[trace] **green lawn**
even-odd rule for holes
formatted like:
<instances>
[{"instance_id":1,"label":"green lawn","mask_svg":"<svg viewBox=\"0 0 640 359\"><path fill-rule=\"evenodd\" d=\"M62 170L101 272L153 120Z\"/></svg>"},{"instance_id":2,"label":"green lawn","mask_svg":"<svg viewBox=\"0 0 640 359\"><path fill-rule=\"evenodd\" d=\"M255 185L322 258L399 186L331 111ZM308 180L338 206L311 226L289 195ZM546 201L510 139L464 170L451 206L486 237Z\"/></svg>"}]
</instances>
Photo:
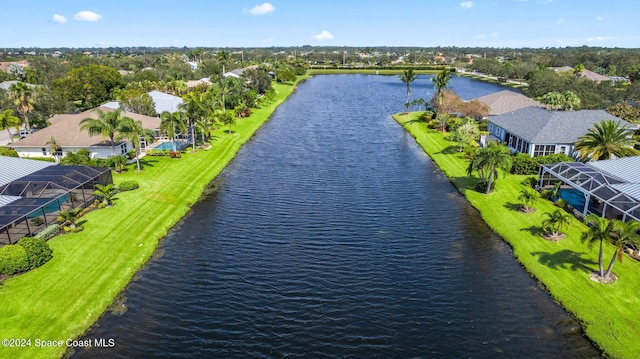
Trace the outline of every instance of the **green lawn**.
<instances>
[{"instance_id":1,"label":"green lawn","mask_svg":"<svg viewBox=\"0 0 640 359\"><path fill-rule=\"evenodd\" d=\"M278 96L272 103L254 111L248 119L239 119L232 133L225 133L227 126L215 131L211 149L186 154L180 159L148 157L143 160L143 172L136 172L134 164L127 173L114 175L114 183L133 179L139 182L141 189L118 194L117 206L91 212L81 219L86 230L75 234L61 235L49 241L54 253L53 259L42 267L5 281L0 289L0 338L20 338L31 339L30 347L0 347L0 358L50 358L61 357L67 349L65 345L56 347L36 348L36 339L54 341L76 338L87 330L105 311L141 267L153 254L160 240L189 210L190 206L199 199L206 185L219 174L244 143L248 141L275 109L296 87L291 84L274 84Z\"/></svg>"},{"instance_id":2,"label":"green lawn","mask_svg":"<svg viewBox=\"0 0 640 359\"><path fill-rule=\"evenodd\" d=\"M428 129L424 123L414 121L418 116L417 112L406 115L398 114L393 117L405 127L434 161L479 212L491 228L511 245L518 261L548 290L552 297L582 322L586 333L608 356L618 358L637 358L640 354L640 262L626 257L622 263L617 262L613 270L620 278L616 283L607 285L595 283L588 278L589 272L597 270L597 245L591 250L580 241L580 234L587 229L580 221L573 219L569 229L565 230L567 238L558 242L548 242L539 235L543 214L556 208L551 202L541 199L534 205L536 212L529 214L523 214L514 209L520 204L517 199L519 191L524 187L519 183L528 176L508 175L497 180L496 191L486 195L468 189L473 182L466 174L467 163L455 150L456 144L445 140L441 133ZM613 252L612 247L607 247L604 255L606 266Z\"/></svg>"}]
</instances>

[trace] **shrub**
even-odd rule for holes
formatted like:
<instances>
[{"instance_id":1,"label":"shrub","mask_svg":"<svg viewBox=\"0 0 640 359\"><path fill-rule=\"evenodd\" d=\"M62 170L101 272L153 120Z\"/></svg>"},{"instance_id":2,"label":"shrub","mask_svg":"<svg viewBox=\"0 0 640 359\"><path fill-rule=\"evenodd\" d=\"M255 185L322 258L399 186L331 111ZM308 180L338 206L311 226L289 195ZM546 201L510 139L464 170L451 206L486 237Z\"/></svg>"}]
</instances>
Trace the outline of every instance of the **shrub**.
<instances>
[{"instance_id":1,"label":"shrub","mask_svg":"<svg viewBox=\"0 0 640 359\"><path fill-rule=\"evenodd\" d=\"M562 162L573 162L572 158L563 153L559 153L555 154L550 154L545 156L537 157L538 161L538 163L542 164L546 164Z\"/></svg>"},{"instance_id":2,"label":"shrub","mask_svg":"<svg viewBox=\"0 0 640 359\"><path fill-rule=\"evenodd\" d=\"M58 224L52 224L47 227L43 230L35 235L34 238L38 238L43 240L46 241L54 237L59 234L60 229Z\"/></svg>"},{"instance_id":3,"label":"shrub","mask_svg":"<svg viewBox=\"0 0 640 359\"><path fill-rule=\"evenodd\" d=\"M43 224L44 224L44 219L41 217L35 217L30 220L31 224L35 226L39 226Z\"/></svg>"},{"instance_id":4,"label":"shrub","mask_svg":"<svg viewBox=\"0 0 640 359\"><path fill-rule=\"evenodd\" d=\"M528 177L522 181L521 184L528 187L534 188L536 187L538 182L537 178L533 177Z\"/></svg>"},{"instance_id":5,"label":"shrub","mask_svg":"<svg viewBox=\"0 0 640 359\"><path fill-rule=\"evenodd\" d=\"M0 156L13 157L19 157L17 151L15 150L9 149L8 147L0 146Z\"/></svg>"},{"instance_id":6,"label":"shrub","mask_svg":"<svg viewBox=\"0 0 640 359\"><path fill-rule=\"evenodd\" d=\"M22 246L16 245L6 245L0 249L0 274L6 275L10 275L19 272L25 271L29 269L29 263L27 257L26 251Z\"/></svg>"},{"instance_id":7,"label":"shrub","mask_svg":"<svg viewBox=\"0 0 640 359\"><path fill-rule=\"evenodd\" d=\"M52 251L47 243L43 239L32 237L24 237L18 241L18 245L23 247L26 253L27 259L29 265L29 269L36 268L44 264L49 261L52 257Z\"/></svg>"},{"instance_id":8,"label":"shrub","mask_svg":"<svg viewBox=\"0 0 640 359\"><path fill-rule=\"evenodd\" d=\"M534 174L538 173L539 163L537 159L529 156L528 154L519 153L512 157L512 167L510 173L520 175L527 175Z\"/></svg>"},{"instance_id":9,"label":"shrub","mask_svg":"<svg viewBox=\"0 0 640 359\"><path fill-rule=\"evenodd\" d=\"M139 185L137 181L133 180L126 180L128 181L123 181L118 185L118 189L121 191L129 191L134 190L139 188Z\"/></svg>"},{"instance_id":10,"label":"shrub","mask_svg":"<svg viewBox=\"0 0 640 359\"><path fill-rule=\"evenodd\" d=\"M148 150L146 153L147 156L158 157L169 157L171 156L170 153L172 151L166 150Z\"/></svg>"}]
</instances>

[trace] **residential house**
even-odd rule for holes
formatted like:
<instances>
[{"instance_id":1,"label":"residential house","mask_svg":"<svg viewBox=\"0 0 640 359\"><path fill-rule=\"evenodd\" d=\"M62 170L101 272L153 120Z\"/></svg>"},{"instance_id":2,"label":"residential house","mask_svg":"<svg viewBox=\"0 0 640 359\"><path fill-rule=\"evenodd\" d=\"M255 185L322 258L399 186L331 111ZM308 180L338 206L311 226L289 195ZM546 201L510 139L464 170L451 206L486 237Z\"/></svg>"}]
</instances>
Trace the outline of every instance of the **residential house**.
<instances>
[{"instance_id":1,"label":"residential house","mask_svg":"<svg viewBox=\"0 0 640 359\"><path fill-rule=\"evenodd\" d=\"M542 104L518 92L510 90L505 90L497 92L491 94L479 97L475 99L487 105L490 109L489 116L496 116L531 106L537 106L542 107Z\"/></svg>"},{"instance_id":2,"label":"residential house","mask_svg":"<svg viewBox=\"0 0 640 359\"><path fill-rule=\"evenodd\" d=\"M602 110L558 111L553 111L533 106L531 106L489 118L488 131L500 141L505 143L514 151L528 154L534 157L551 154L562 153L574 157L574 145L580 137L586 134L594 125L602 120L610 120L619 121L628 128L635 128L631 124Z\"/></svg>"},{"instance_id":3,"label":"residential house","mask_svg":"<svg viewBox=\"0 0 640 359\"><path fill-rule=\"evenodd\" d=\"M586 69L576 74L579 76L598 83L605 81L613 81L610 77L599 74ZM574 72L575 70L574 68L567 66L561 67L553 67L552 69L556 72Z\"/></svg>"},{"instance_id":4,"label":"residential house","mask_svg":"<svg viewBox=\"0 0 640 359\"><path fill-rule=\"evenodd\" d=\"M46 143L53 137L62 150L59 156L67 152L76 152L81 149L85 149L90 152L92 158L107 158L113 156L110 139L105 139L100 136L90 136L86 130L80 130L80 122L86 118L98 118L98 113L95 108L78 114L66 114L53 116L49 121L51 125L9 145L17 151L20 157L53 157ZM122 116L141 121L143 127L156 131L159 135L160 119L123 111ZM115 155L123 155L133 148L133 142L126 140L122 140L115 143ZM99 107L103 111L115 111L111 107ZM143 151L147 145L143 144Z\"/></svg>"},{"instance_id":5,"label":"residential house","mask_svg":"<svg viewBox=\"0 0 640 359\"><path fill-rule=\"evenodd\" d=\"M179 107L183 102L182 98L169 94L154 90L147 93L152 99L154 103L156 114L160 114L165 111L171 112L172 113L178 111ZM111 101L101 106L113 109L120 108L120 104L116 101Z\"/></svg>"}]
</instances>

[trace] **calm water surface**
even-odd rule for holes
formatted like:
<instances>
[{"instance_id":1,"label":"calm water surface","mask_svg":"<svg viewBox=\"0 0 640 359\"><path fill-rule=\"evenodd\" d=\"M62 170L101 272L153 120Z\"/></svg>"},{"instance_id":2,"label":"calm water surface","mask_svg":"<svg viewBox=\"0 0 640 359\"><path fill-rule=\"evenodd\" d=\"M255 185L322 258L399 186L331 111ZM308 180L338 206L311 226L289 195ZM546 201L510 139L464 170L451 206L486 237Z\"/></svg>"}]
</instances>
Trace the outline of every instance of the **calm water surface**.
<instances>
[{"instance_id":1,"label":"calm water surface","mask_svg":"<svg viewBox=\"0 0 640 359\"><path fill-rule=\"evenodd\" d=\"M598 352L584 339L577 323L551 300L513 259L510 248L497 237L389 114L403 110L404 86L396 77L356 75L318 76L300 85L296 93L282 106L216 181L221 188L193 207L192 212L167 235L156 256L135 278L116 305L87 333L86 338L115 338L115 348L77 351L73 357L194 357L348 357L352 358L433 357L525 357L558 358L599 356ZM463 98L468 99L503 90L497 86L455 77L451 87ZM414 98L432 96L433 86L425 75L413 84Z\"/></svg>"}]
</instances>

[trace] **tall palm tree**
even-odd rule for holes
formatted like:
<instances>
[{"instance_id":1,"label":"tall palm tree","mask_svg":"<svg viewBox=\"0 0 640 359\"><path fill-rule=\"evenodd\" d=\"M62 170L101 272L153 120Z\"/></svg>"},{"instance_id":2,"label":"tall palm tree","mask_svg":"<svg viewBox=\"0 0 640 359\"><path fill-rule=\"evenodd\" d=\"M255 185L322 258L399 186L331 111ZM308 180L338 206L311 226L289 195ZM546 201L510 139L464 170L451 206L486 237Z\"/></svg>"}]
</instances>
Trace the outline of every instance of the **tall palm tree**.
<instances>
[{"instance_id":1,"label":"tall palm tree","mask_svg":"<svg viewBox=\"0 0 640 359\"><path fill-rule=\"evenodd\" d=\"M409 104L409 96L411 92L411 83L416 80L417 76L418 75L413 72L413 69L408 69L403 71L403 72L400 76L399 74L399 79L404 83L406 84L406 88L407 92L406 93L405 108L405 112L408 112Z\"/></svg>"},{"instance_id":2,"label":"tall palm tree","mask_svg":"<svg viewBox=\"0 0 640 359\"><path fill-rule=\"evenodd\" d=\"M474 155L467 169L467 174L472 175L473 171L477 171L479 175L486 185L485 194L489 193L495 178L498 178L500 168L504 171L509 171L512 165L510 151L506 146L494 142L490 142L488 147L482 148Z\"/></svg>"},{"instance_id":3,"label":"tall palm tree","mask_svg":"<svg viewBox=\"0 0 640 359\"><path fill-rule=\"evenodd\" d=\"M104 111L100 109L97 109L98 118L93 118L89 117L84 119L80 122L80 130L87 130L90 136L94 136L101 135L104 139L109 138L113 156L116 156L115 149L115 142L119 135L127 131L126 125L134 120L127 117L123 117L121 108L113 111Z\"/></svg>"},{"instance_id":4,"label":"tall palm tree","mask_svg":"<svg viewBox=\"0 0 640 359\"><path fill-rule=\"evenodd\" d=\"M590 249L594 243L599 242L599 253L598 257L599 271L599 276L604 277L604 271L602 258L603 256L603 243L611 241L613 226L611 221L594 214L590 214L586 216L584 221L589 227L588 231L583 233L581 236L581 240L587 243Z\"/></svg>"},{"instance_id":5,"label":"tall palm tree","mask_svg":"<svg viewBox=\"0 0 640 359\"><path fill-rule=\"evenodd\" d=\"M542 221L542 225L545 230L550 232L556 237L560 235L560 229L567 227L570 223L572 216L560 209L557 209L551 213L547 212L544 214L548 217Z\"/></svg>"},{"instance_id":6,"label":"tall palm tree","mask_svg":"<svg viewBox=\"0 0 640 359\"><path fill-rule=\"evenodd\" d=\"M14 127L17 131L19 128L20 118L14 115L14 111L11 109L7 109L0 113L0 129L6 129L7 132L12 143L14 142L13 136L10 131L10 128Z\"/></svg>"},{"instance_id":7,"label":"tall palm tree","mask_svg":"<svg viewBox=\"0 0 640 359\"><path fill-rule=\"evenodd\" d=\"M182 133L186 132L185 116L183 111L177 111L172 113L168 111L164 111L160 116L161 120L160 129L162 133L167 135L171 140L173 149L173 153L177 151L175 140L175 137L178 132Z\"/></svg>"},{"instance_id":8,"label":"tall palm tree","mask_svg":"<svg viewBox=\"0 0 640 359\"><path fill-rule=\"evenodd\" d=\"M631 137L631 132L618 121L608 120L602 120L598 123L596 123L594 128L589 129L587 134L579 138L575 145L575 149L579 151L580 158L589 159L596 161L600 159L608 159L638 155L640 152L632 147L639 143Z\"/></svg>"},{"instance_id":9,"label":"tall palm tree","mask_svg":"<svg viewBox=\"0 0 640 359\"><path fill-rule=\"evenodd\" d=\"M438 112L440 112L440 107L442 107L443 97L443 92L448 85L452 77L452 71L445 67L442 71L437 74L432 80L434 84L434 88L436 89L436 94L435 94L438 99Z\"/></svg>"},{"instance_id":10,"label":"tall palm tree","mask_svg":"<svg viewBox=\"0 0 640 359\"><path fill-rule=\"evenodd\" d=\"M179 109L184 111L189 127L191 131L191 139L194 152L195 150L195 144L196 140L195 133L195 124L199 118L206 116L206 109L204 103L204 94L193 91L183 96L183 103L179 105Z\"/></svg>"},{"instance_id":11,"label":"tall palm tree","mask_svg":"<svg viewBox=\"0 0 640 359\"><path fill-rule=\"evenodd\" d=\"M25 124L25 128L28 134L30 131L30 125L28 115L33 109L34 104L32 96L33 94L32 90L26 83L22 82L17 83L13 84L9 87L10 94L18 111L22 114Z\"/></svg>"},{"instance_id":12,"label":"tall palm tree","mask_svg":"<svg viewBox=\"0 0 640 359\"><path fill-rule=\"evenodd\" d=\"M640 241L640 236L637 231L640 231L640 222L636 221L629 221L625 222L620 220L613 220L612 229L613 227L613 234L611 238L611 244L615 247L614 253L607 269L604 275L605 279L609 277L612 271L616 258L620 261L622 261L625 244L638 244Z\"/></svg>"},{"instance_id":13,"label":"tall palm tree","mask_svg":"<svg viewBox=\"0 0 640 359\"><path fill-rule=\"evenodd\" d=\"M134 120L129 118L125 118L128 123L124 126L125 128L122 134L129 140L133 142L135 147L136 153L135 157L138 171L141 170L139 158L140 153L141 149L141 144L140 139L144 138L147 143L154 141L155 134L152 130L144 128L140 120Z\"/></svg>"},{"instance_id":14,"label":"tall palm tree","mask_svg":"<svg viewBox=\"0 0 640 359\"><path fill-rule=\"evenodd\" d=\"M44 144L49 148L50 152L53 156L56 163L60 162L58 154L62 149L57 143L57 142L53 136L49 137L51 138Z\"/></svg>"}]
</instances>

